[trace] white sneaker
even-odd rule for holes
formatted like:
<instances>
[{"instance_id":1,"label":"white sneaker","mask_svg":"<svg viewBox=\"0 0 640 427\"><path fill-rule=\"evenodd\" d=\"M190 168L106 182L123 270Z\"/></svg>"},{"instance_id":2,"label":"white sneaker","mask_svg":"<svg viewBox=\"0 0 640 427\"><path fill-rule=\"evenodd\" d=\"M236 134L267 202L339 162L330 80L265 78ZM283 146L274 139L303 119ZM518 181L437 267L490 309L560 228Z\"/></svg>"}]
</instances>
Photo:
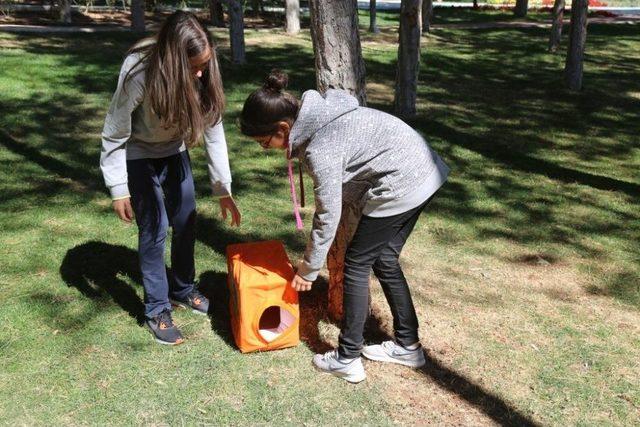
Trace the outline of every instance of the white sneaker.
<instances>
[{"instance_id":1,"label":"white sneaker","mask_svg":"<svg viewBox=\"0 0 640 427\"><path fill-rule=\"evenodd\" d=\"M375 345L365 346L363 350L362 355L368 359L376 361L395 363L414 368L420 368L426 364L422 346L420 346L414 350L409 350L396 343L393 341L386 341L379 345Z\"/></svg>"},{"instance_id":2,"label":"white sneaker","mask_svg":"<svg viewBox=\"0 0 640 427\"><path fill-rule=\"evenodd\" d=\"M366 379L366 374L360 357L352 359L345 359L340 357L337 350L332 350L323 354L316 354L313 359L313 364L315 368L322 372L331 374L352 383L358 383Z\"/></svg>"}]
</instances>

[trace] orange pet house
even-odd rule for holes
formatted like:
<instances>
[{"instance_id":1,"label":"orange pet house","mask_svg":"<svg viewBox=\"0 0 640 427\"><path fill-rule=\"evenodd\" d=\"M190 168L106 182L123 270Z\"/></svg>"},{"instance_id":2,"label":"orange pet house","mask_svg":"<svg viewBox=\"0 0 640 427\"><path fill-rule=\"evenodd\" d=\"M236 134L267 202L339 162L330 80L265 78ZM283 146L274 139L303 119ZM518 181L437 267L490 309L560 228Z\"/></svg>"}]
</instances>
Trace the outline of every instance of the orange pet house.
<instances>
[{"instance_id":1,"label":"orange pet house","mask_svg":"<svg viewBox=\"0 0 640 427\"><path fill-rule=\"evenodd\" d=\"M298 294L290 285L294 272L282 243L278 241L261 242L231 245L227 247L228 281L230 292L230 301L231 323L236 344L242 352L273 350L297 345L299 341L299 315Z\"/></svg>"}]
</instances>

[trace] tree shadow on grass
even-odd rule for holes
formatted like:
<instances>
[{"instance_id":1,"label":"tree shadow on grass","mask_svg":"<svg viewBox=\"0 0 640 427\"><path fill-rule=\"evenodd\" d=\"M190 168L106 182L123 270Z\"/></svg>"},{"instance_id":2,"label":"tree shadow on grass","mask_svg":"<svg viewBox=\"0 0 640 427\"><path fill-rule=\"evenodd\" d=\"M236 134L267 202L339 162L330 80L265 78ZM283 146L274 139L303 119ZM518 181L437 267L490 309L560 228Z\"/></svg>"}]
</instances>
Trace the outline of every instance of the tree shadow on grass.
<instances>
[{"instance_id":1,"label":"tree shadow on grass","mask_svg":"<svg viewBox=\"0 0 640 427\"><path fill-rule=\"evenodd\" d=\"M141 285L142 281L138 265L138 252L124 246L110 244L98 241L90 241L70 249L66 254L60 267L60 275L68 286L77 288L83 295L92 300L105 300L110 298L142 326L144 322L144 304L131 285L120 277L125 276L137 284Z\"/></svg>"}]
</instances>

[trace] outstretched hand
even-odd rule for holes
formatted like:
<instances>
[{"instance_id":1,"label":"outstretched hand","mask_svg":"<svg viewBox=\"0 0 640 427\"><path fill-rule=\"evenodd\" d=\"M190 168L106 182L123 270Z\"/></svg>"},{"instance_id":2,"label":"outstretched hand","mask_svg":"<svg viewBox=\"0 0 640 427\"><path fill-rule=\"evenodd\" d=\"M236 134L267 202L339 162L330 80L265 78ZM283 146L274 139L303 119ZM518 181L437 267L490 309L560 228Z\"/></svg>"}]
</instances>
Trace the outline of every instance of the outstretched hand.
<instances>
[{"instance_id":1,"label":"outstretched hand","mask_svg":"<svg viewBox=\"0 0 640 427\"><path fill-rule=\"evenodd\" d=\"M222 217L225 222L226 222L228 216L228 212L232 213L231 214L231 226L239 226L241 221L241 216L240 212L235 203L234 199L230 196L219 199L219 203Z\"/></svg>"},{"instance_id":2,"label":"outstretched hand","mask_svg":"<svg viewBox=\"0 0 640 427\"><path fill-rule=\"evenodd\" d=\"M296 274L294 278L291 283L291 286L297 291L310 291L313 284L313 282L309 281L306 280L297 274Z\"/></svg>"}]
</instances>

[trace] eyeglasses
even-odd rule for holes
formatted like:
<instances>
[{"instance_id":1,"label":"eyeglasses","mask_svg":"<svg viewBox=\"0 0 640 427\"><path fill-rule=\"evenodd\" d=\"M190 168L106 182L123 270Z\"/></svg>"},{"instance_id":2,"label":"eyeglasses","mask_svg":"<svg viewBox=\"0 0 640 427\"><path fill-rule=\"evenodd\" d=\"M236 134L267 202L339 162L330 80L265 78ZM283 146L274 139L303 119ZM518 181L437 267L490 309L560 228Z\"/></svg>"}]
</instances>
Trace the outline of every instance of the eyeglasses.
<instances>
[{"instance_id":1,"label":"eyeglasses","mask_svg":"<svg viewBox=\"0 0 640 427\"><path fill-rule=\"evenodd\" d=\"M267 149L270 147L272 139L274 135L272 134L266 142L266 143L263 141L258 141L258 142L263 149Z\"/></svg>"}]
</instances>

